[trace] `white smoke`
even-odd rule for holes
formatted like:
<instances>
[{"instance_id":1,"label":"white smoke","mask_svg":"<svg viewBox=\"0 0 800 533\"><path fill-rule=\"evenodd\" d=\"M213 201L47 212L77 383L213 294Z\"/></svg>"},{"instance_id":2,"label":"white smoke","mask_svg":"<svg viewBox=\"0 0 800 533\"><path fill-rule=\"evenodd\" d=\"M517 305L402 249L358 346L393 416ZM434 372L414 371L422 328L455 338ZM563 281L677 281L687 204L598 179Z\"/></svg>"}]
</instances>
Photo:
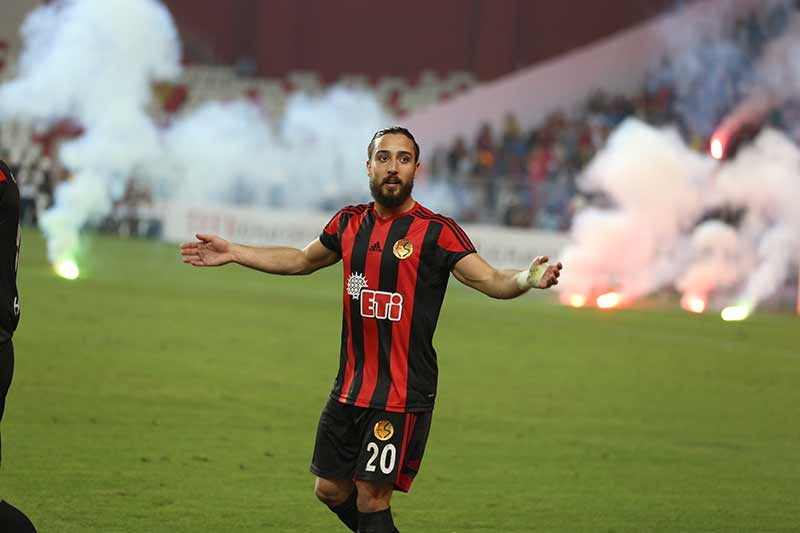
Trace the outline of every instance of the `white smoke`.
<instances>
[{"instance_id":1,"label":"white smoke","mask_svg":"<svg viewBox=\"0 0 800 533\"><path fill-rule=\"evenodd\" d=\"M675 282L675 288L681 292L706 301L710 295L721 291L723 296L736 287L755 264L755 259L752 255L752 248L741 237L733 227L719 220L712 219L699 224L691 236L689 244L690 253L687 266Z\"/></svg>"},{"instance_id":2,"label":"white smoke","mask_svg":"<svg viewBox=\"0 0 800 533\"><path fill-rule=\"evenodd\" d=\"M725 164L719 175L717 190L724 202L747 208L739 238L749 243L752 251L745 264L753 269L738 297L739 301L751 305L758 303L771 295L791 274L800 259L800 202L800 154L796 145L779 132L767 128L759 134L754 143L742 149L734 161ZM786 100L800 96L800 13L792 10L782 34L767 44L758 60L749 93L722 121L715 135L730 137L746 125L758 125L770 111L781 106Z\"/></svg>"},{"instance_id":3,"label":"white smoke","mask_svg":"<svg viewBox=\"0 0 800 533\"><path fill-rule=\"evenodd\" d=\"M258 202L270 193L255 186L259 176L274 174L279 171L269 165L275 141L274 135L259 116L258 111L252 104L244 102L208 102L192 113L177 120L163 135L164 160L157 160L150 170L159 196L166 199L177 199L190 203L204 202L210 199L216 199L216 204L234 202L241 197L249 197Z\"/></svg>"},{"instance_id":4,"label":"white smoke","mask_svg":"<svg viewBox=\"0 0 800 533\"><path fill-rule=\"evenodd\" d=\"M468 191L463 187L458 187L452 184L441 181L435 181L426 177L426 179L417 179L414 188L414 196L427 207L437 212L450 213L457 213L459 209L469 206L471 201L468 197Z\"/></svg>"},{"instance_id":5,"label":"white smoke","mask_svg":"<svg viewBox=\"0 0 800 533\"><path fill-rule=\"evenodd\" d=\"M575 218L572 231L573 243L562 254L564 263L570 267L565 272L560 285L564 291L584 294L612 289L620 291L628 298L634 298L670 284L684 267L687 234L703 211L705 180L713 163L687 148L675 131L652 128L636 119L628 119L611 135L605 148L599 152L582 177L581 189L605 195L612 205L609 209L588 208Z\"/></svg>"},{"instance_id":6,"label":"white smoke","mask_svg":"<svg viewBox=\"0 0 800 533\"><path fill-rule=\"evenodd\" d=\"M741 150L734 161L725 165L719 176L718 189L721 197L730 204L747 207L747 213L740 233L753 244L754 251L753 261L756 265L737 299L746 304L756 304L771 295L797 269L800 258L800 154L797 145L775 130L765 128L753 143ZM782 34L767 44L756 65L753 85L748 96L739 103L725 118L718 129L721 135L729 137L745 125L756 125L764 120L765 115L788 100L800 96L800 12L792 10Z\"/></svg>"},{"instance_id":7,"label":"white smoke","mask_svg":"<svg viewBox=\"0 0 800 533\"><path fill-rule=\"evenodd\" d=\"M367 142L375 131L386 126L390 119L380 106L373 94L363 91L335 87L317 96L297 94L289 98L283 120L273 128L250 102L209 102L191 114L183 116L165 132L164 139L168 172L160 189L164 198L216 204L245 203L260 205L323 205L362 201L369 196L365 164ZM153 168L152 173L163 173L163 169Z\"/></svg>"},{"instance_id":8,"label":"white smoke","mask_svg":"<svg viewBox=\"0 0 800 533\"><path fill-rule=\"evenodd\" d=\"M48 253L51 261L58 261L75 250L79 230L88 222L104 216L111 210L112 199L122 193L126 179L141 165L158 157L159 147L157 131L144 111L150 97L150 84L154 80L175 78L179 73L179 46L176 31L165 8L153 0L64 0L40 7L29 16L21 29L24 45L17 78L0 88L0 116L4 120L14 118L47 124L65 118L73 118L85 128L85 134L77 140L65 143L59 155L74 176L56 190L54 207L42 216L41 225L48 239Z\"/></svg>"},{"instance_id":9,"label":"white smoke","mask_svg":"<svg viewBox=\"0 0 800 533\"><path fill-rule=\"evenodd\" d=\"M81 228L108 215L115 199L119 199L131 177L149 181L158 198L208 204L222 204L335 206L367 199L366 146L373 133L391 122L372 93L338 87L317 96L291 95L281 122L271 123L248 101L210 102L179 118L168 128L157 128L145 111L154 81L174 79L180 72L180 49L176 30L168 12L157 0L60 0L31 12L22 29L24 45L18 78L0 88L0 120L17 119L49 124L68 117L81 124L85 132L79 139L62 144L59 156L73 177L56 189L54 207L41 216L41 224L47 237L50 261L56 262L75 253Z\"/></svg>"},{"instance_id":10,"label":"white smoke","mask_svg":"<svg viewBox=\"0 0 800 533\"><path fill-rule=\"evenodd\" d=\"M387 126L392 121L372 93L363 90L335 87L318 97L299 95L290 98L280 134L291 151L285 166L292 182L292 203L297 204L321 194L325 198L351 202L368 198L368 178L366 174L367 144L376 131Z\"/></svg>"},{"instance_id":11,"label":"white smoke","mask_svg":"<svg viewBox=\"0 0 800 533\"><path fill-rule=\"evenodd\" d=\"M366 169L366 146L373 133L388 123L389 119L373 95L367 92L335 87L318 96L296 95L290 97L284 117L276 131L265 121L257 107L247 101L209 102L190 114L183 116L164 132L163 143L166 163L155 166L149 170L162 198L194 203L276 205L321 205L362 201L368 196Z\"/></svg>"},{"instance_id":12,"label":"white smoke","mask_svg":"<svg viewBox=\"0 0 800 533\"><path fill-rule=\"evenodd\" d=\"M562 254L566 266L559 288L568 293L589 294L617 289L624 298L635 298L661 288L673 286L684 293L702 297L715 296L753 307L768 297L791 276L800 256L800 150L780 132L767 129L758 136L753 144L742 149L733 161L718 164L707 156L691 151L673 131L650 128L635 119L629 119L618 128L586 171L583 187L607 196L612 205L607 209L589 208L577 215L572 230L573 243ZM715 219L697 224L709 210L722 206L742 210L744 215L736 228Z\"/></svg>"},{"instance_id":13,"label":"white smoke","mask_svg":"<svg viewBox=\"0 0 800 533\"><path fill-rule=\"evenodd\" d=\"M610 201L608 209L589 208L578 214L573 224L573 244L567 248L564 261L567 266L559 286L567 293L590 295L617 289L631 299L657 289L673 286L685 295L722 305L734 303L753 307L772 295L797 269L800 256L800 155L796 144L775 130L764 129L751 144L741 146L735 159L718 163L687 148L677 134L652 129L630 119L619 127L585 172L583 187L599 193ZM747 44L730 38L726 29L741 13L733 2L708 2L700 6L708 10L680 26L672 25L664 37L671 55L661 76L676 92L676 110L694 133L706 134L715 129L714 137L726 145L744 125L757 126L770 111L787 99L800 96L800 15L784 0L765 0L755 16L770 18L771 23L786 22L782 34L767 44L754 65L748 58ZM725 212L732 217L727 221L708 219Z\"/></svg>"},{"instance_id":14,"label":"white smoke","mask_svg":"<svg viewBox=\"0 0 800 533\"><path fill-rule=\"evenodd\" d=\"M758 136L753 143L742 149L734 160L724 164L719 172L715 190L721 200L727 204L746 208L746 213L740 228L741 237L752 243L755 269L748 273L746 284L739 298L742 302L754 305L771 295L789 276L792 269L796 268L800 251L800 149L777 130L765 129Z\"/></svg>"}]
</instances>

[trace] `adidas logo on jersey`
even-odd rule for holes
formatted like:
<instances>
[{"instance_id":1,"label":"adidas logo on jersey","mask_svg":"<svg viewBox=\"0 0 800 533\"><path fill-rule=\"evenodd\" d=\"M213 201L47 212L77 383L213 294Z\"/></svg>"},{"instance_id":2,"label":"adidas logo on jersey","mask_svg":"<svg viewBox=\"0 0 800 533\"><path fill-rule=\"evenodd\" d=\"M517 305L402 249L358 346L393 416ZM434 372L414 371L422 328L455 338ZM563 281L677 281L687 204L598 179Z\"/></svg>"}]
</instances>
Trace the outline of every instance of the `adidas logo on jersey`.
<instances>
[{"instance_id":1,"label":"adidas logo on jersey","mask_svg":"<svg viewBox=\"0 0 800 533\"><path fill-rule=\"evenodd\" d=\"M381 245L379 241L375 241L369 248L369 252L381 252L382 250Z\"/></svg>"}]
</instances>

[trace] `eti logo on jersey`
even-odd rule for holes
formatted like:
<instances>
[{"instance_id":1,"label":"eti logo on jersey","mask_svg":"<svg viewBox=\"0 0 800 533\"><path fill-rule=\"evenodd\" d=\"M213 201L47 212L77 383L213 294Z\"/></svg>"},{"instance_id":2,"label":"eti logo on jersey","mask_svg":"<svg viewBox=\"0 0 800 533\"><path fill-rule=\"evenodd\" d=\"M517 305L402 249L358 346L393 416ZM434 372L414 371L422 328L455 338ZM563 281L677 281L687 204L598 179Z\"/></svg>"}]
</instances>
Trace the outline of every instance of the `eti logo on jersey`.
<instances>
[{"instance_id":1,"label":"eti logo on jersey","mask_svg":"<svg viewBox=\"0 0 800 533\"><path fill-rule=\"evenodd\" d=\"M367 288L368 283L364 275L359 273L351 273L346 284L348 294L355 300L360 300L360 314L365 318L387 319L391 321L398 321L402 318L403 300L403 295L396 292L375 291Z\"/></svg>"}]
</instances>

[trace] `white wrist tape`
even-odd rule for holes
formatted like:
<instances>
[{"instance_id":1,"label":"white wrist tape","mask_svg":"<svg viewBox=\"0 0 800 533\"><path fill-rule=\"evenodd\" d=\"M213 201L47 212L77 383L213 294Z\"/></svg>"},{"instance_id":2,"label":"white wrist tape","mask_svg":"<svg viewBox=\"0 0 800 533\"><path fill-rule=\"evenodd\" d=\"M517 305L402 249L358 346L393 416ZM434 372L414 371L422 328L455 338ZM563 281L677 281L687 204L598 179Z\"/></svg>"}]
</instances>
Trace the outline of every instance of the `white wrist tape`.
<instances>
[{"instance_id":1,"label":"white wrist tape","mask_svg":"<svg viewBox=\"0 0 800 533\"><path fill-rule=\"evenodd\" d=\"M532 264L529 270L519 272L515 277L518 287L522 290L527 290L534 287L538 287L539 284L549 265L546 262L545 264L535 265Z\"/></svg>"}]
</instances>

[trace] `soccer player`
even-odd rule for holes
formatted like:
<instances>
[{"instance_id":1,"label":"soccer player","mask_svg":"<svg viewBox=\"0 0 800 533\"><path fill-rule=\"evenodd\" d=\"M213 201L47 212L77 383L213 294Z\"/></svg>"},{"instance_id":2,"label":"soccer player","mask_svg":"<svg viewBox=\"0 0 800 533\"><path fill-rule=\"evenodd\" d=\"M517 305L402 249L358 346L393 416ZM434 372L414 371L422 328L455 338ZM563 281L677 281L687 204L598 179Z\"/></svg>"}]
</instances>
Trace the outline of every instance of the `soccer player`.
<instances>
[{"instance_id":1,"label":"soccer player","mask_svg":"<svg viewBox=\"0 0 800 533\"><path fill-rule=\"evenodd\" d=\"M3 415L6 396L12 381L14 362L14 354L12 337L19 321L20 312L16 278L20 240L20 196L16 181L8 166L0 159L0 422ZM0 531L12 533L35 533L35 528L27 516L18 509L4 501L0 500Z\"/></svg>"},{"instance_id":2,"label":"soccer player","mask_svg":"<svg viewBox=\"0 0 800 533\"><path fill-rule=\"evenodd\" d=\"M373 203L346 207L335 214L318 237L302 249L283 247L257 248L234 244L216 236L197 234L198 241L180 245L184 262L196 266L220 266L231 262L272 274L305 275L343 260L344 279L342 336L338 377L319 421L311 469L316 476L315 493L351 530L363 533L395 532L389 502L395 489L407 493L420 466L431 423L437 385L437 359L432 340L451 271L463 283L495 298L514 298L535 287L545 289L557 283L562 264L547 265L547 257L537 257L525 271L497 270L483 260L457 222L422 207L411 195L421 152L412 134L406 128L394 127L376 132L368 146L366 166Z\"/></svg>"}]
</instances>

